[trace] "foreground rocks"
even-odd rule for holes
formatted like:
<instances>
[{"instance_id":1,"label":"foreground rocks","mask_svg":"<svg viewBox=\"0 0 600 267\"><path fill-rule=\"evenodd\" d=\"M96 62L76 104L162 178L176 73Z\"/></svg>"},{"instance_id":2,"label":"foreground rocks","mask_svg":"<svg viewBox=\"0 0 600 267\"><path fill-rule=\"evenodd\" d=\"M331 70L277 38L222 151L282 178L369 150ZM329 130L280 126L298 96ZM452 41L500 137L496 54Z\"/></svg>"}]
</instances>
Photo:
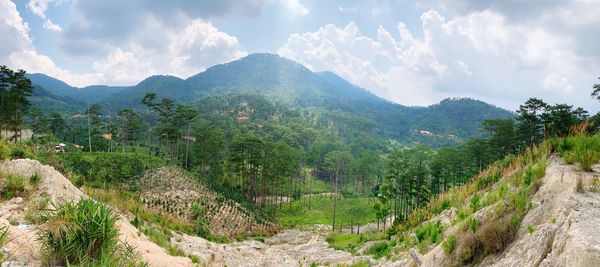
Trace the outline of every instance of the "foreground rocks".
<instances>
[{"instance_id":1,"label":"foreground rocks","mask_svg":"<svg viewBox=\"0 0 600 267\"><path fill-rule=\"evenodd\" d=\"M26 201L22 198L14 198L3 202L0 206L0 227L8 226L9 232L8 242L2 249L8 252L3 265L18 266L42 266L42 260L40 252L41 245L36 238L37 232L45 225L28 225L24 218L30 203L38 199L47 198L57 204L69 201L75 201L88 196L71 184L69 180L51 166L44 165L35 160L21 159L17 160L0 162L0 170L6 174L22 175L25 179L36 173L42 178L35 190L28 196ZM120 233L119 239L133 246L150 266L194 266L189 258L171 256L162 248L152 242L122 216L117 223Z\"/></svg>"},{"instance_id":2,"label":"foreground rocks","mask_svg":"<svg viewBox=\"0 0 600 267\"><path fill-rule=\"evenodd\" d=\"M295 229L287 229L261 242L254 240L249 240L227 244L217 244L198 237L181 234L175 236L171 241L188 254L198 256L203 262L209 266L309 266L313 264L330 266L345 265L361 262L367 262L374 265L380 264L368 256L354 256L349 252L332 249L321 234L311 231L306 231Z\"/></svg>"}]
</instances>

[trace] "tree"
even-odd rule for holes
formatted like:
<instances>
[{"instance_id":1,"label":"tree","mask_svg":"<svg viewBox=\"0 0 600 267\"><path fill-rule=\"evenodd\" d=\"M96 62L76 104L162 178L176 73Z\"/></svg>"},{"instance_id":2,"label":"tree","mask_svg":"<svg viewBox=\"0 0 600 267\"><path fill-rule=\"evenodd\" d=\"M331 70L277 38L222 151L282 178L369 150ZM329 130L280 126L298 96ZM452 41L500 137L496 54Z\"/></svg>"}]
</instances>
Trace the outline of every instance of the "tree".
<instances>
[{"instance_id":1,"label":"tree","mask_svg":"<svg viewBox=\"0 0 600 267\"><path fill-rule=\"evenodd\" d=\"M8 97L7 93L13 87L12 83L13 75L14 77L14 72L3 64L0 68L0 132L2 131L5 124L7 120L8 114L7 115L8 109L7 111L5 103Z\"/></svg>"},{"instance_id":2,"label":"tree","mask_svg":"<svg viewBox=\"0 0 600 267\"><path fill-rule=\"evenodd\" d=\"M0 66L0 132L6 124L13 133L12 139L16 142L20 140L20 136L23 125L23 118L28 112L30 107L30 103L27 97L31 96L33 89L31 82L25 75L25 71L23 70L13 71L5 66Z\"/></svg>"},{"instance_id":3,"label":"tree","mask_svg":"<svg viewBox=\"0 0 600 267\"><path fill-rule=\"evenodd\" d=\"M60 114L55 112L51 113L48 119L48 125L50 133L51 133L56 137L60 139L65 138L66 124L64 120Z\"/></svg>"},{"instance_id":4,"label":"tree","mask_svg":"<svg viewBox=\"0 0 600 267\"><path fill-rule=\"evenodd\" d=\"M542 121L540 116L549 106L547 103L540 99L534 98L530 98L524 103L526 104L520 106L517 112L520 116L518 118L520 125L520 131L523 139L527 145L531 145L535 144L540 141L544 135L545 131L544 132Z\"/></svg>"},{"instance_id":5,"label":"tree","mask_svg":"<svg viewBox=\"0 0 600 267\"><path fill-rule=\"evenodd\" d=\"M326 168L329 173L333 174L334 180L333 213L333 220L332 225L333 231L335 231L335 227L337 207L338 191L338 186L339 180L341 180L347 172L348 168L352 161L352 157L347 150L336 150L328 153L325 158L325 164Z\"/></svg>"},{"instance_id":6,"label":"tree","mask_svg":"<svg viewBox=\"0 0 600 267\"><path fill-rule=\"evenodd\" d=\"M49 133L50 129L50 122L48 118L46 116L40 109L36 108L32 108L30 111L31 123L33 134L32 138L35 138L36 135Z\"/></svg>"},{"instance_id":7,"label":"tree","mask_svg":"<svg viewBox=\"0 0 600 267\"><path fill-rule=\"evenodd\" d=\"M592 96L596 97L597 100L600 100L600 83L598 83L593 85L593 89L591 95ZM598 78L599 80L600 78L600 77Z\"/></svg>"},{"instance_id":8,"label":"tree","mask_svg":"<svg viewBox=\"0 0 600 267\"><path fill-rule=\"evenodd\" d=\"M128 143L133 147L133 143L137 138L142 125L142 120L140 116L134 111L130 109L122 109L117 114L117 122L119 131L119 137L121 141L123 153L127 148Z\"/></svg>"},{"instance_id":9,"label":"tree","mask_svg":"<svg viewBox=\"0 0 600 267\"><path fill-rule=\"evenodd\" d=\"M89 152L92 152L94 147L97 150L101 150L101 147L103 147L104 140L102 137L104 124L101 119L102 113L100 104L95 104L86 108L85 114L87 119L88 137L88 148Z\"/></svg>"}]
</instances>

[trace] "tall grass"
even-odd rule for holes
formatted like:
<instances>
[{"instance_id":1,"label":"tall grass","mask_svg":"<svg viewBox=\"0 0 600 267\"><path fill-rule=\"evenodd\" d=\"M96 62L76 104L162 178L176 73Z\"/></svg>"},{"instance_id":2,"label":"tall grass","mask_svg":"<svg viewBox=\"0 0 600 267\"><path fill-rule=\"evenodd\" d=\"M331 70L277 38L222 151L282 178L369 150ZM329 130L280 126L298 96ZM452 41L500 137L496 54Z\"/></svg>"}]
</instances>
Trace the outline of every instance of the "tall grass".
<instances>
[{"instance_id":1,"label":"tall grass","mask_svg":"<svg viewBox=\"0 0 600 267\"><path fill-rule=\"evenodd\" d=\"M560 139L553 139L548 141L567 164L577 163L582 170L587 171L592 171L592 166L600 160L600 135L598 134L591 136L580 134Z\"/></svg>"},{"instance_id":2,"label":"tall grass","mask_svg":"<svg viewBox=\"0 0 600 267\"><path fill-rule=\"evenodd\" d=\"M4 246L8 241L8 226L6 226L1 228L0 229L0 247L4 247ZM0 252L0 263L2 263L4 259L4 255L3 252Z\"/></svg>"},{"instance_id":3,"label":"tall grass","mask_svg":"<svg viewBox=\"0 0 600 267\"><path fill-rule=\"evenodd\" d=\"M82 266L122 266L141 265L139 257L132 248L125 244L119 243L118 238L119 233L116 224L118 217L111 209L90 199L83 199L76 203L70 202L57 206L41 219L47 223L43 229L38 232L38 240L41 241L44 254L48 265L67 265L74 264Z\"/></svg>"}]
</instances>

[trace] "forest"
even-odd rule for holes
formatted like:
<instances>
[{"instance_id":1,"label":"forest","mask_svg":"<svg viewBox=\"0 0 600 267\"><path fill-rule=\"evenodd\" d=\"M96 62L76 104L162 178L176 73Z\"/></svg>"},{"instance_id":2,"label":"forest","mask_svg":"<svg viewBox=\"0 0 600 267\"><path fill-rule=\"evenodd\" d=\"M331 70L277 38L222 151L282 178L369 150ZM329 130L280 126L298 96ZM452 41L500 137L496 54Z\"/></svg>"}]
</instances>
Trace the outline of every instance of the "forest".
<instances>
[{"instance_id":1,"label":"forest","mask_svg":"<svg viewBox=\"0 0 600 267\"><path fill-rule=\"evenodd\" d=\"M198 180L218 190L228 197L244 201L291 225L295 224L293 217L311 207L311 195L330 192L329 198L314 198L333 206L328 211L334 229L365 214L376 217L366 219L381 221L391 215L399 223L414 210L426 204L429 200L453 187L467 184L470 178L486 169L489 165L510 155L517 155L548 138L567 136L576 125L586 122L594 126L587 129L594 133L600 117L589 115L585 110L565 104L550 104L533 97L521 105L513 118L489 119L479 124L480 134L456 146L439 148L430 148L423 144L410 147L374 134L370 122L341 112L306 108L293 108L282 102L273 101L256 94L231 94L206 98L193 104L182 104L168 98L159 98L155 93L148 93L138 100L142 108L126 108L114 111L99 103L86 106L82 112L74 115L46 113L31 105L28 99L34 88L23 70L15 71L2 66L0 94L2 101L0 119L0 126L3 131L15 133L10 135L11 141L20 142L21 129L32 129L32 140L52 140L69 143L68 153L81 158L72 167L84 174L93 173L86 169L84 154L103 152L106 157L113 158L123 154L155 158L168 164L177 165L195 175ZM85 182L94 187L106 186L107 182L116 185L134 175L109 176L88 175ZM357 210L335 213L347 203L341 199L363 199L370 203ZM287 208L281 204L285 198L292 200Z\"/></svg>"}]
</instances>

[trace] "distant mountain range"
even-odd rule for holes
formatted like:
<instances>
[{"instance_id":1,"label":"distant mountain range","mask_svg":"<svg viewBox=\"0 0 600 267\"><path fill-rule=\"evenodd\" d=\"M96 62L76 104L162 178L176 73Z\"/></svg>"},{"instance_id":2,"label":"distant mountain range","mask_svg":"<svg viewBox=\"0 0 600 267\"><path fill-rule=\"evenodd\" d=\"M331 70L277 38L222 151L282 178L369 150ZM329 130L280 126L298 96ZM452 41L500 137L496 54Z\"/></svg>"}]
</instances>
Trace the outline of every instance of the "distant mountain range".
<instances>
[{"instance_id":1,"label":"distant mountain range","mask_svg":"<svg viewBox=\"0 0 600 267\"><path fill-rule=\"evenodd\" d=\"M478 100L464 98L446 99L435 105L424 107L410 107L397 104L378 97L366 90L351 83L331 72L313 72L300 64L273 54L252 54L238 60L214 66L204 71L186 79L170 76L157 75L149 77L134 86L122 87L98 85L81 88L73 87L62 81L43 74L30 74L29 78L38 86L48 93L38 94L37 98L46 97L53 100L53 110L62 103L75 109L82 107L87 103L103 103L105 108L115 109L141 107L139 101L147 92L155 92L159 98L167 97L181 103L195 103L208 97L223 96L234 94L248 94L259 95L272 100L286 103L293 108L318 108L328 110L335 110L375 122L383 137L402 140L414 136L421 136L462 139L479 134L478 124L485 119L513 117L514 113Z\"/></svg>"}]
</instances>

